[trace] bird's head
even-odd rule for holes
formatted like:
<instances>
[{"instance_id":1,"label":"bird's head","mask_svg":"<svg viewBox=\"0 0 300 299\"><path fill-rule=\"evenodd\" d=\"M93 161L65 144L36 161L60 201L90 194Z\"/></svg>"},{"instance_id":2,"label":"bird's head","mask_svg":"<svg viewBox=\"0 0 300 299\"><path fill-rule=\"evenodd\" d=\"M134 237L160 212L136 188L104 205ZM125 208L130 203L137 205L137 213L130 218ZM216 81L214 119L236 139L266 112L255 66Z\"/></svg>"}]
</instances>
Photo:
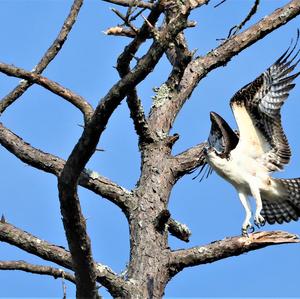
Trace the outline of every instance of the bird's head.
<instances>
[{"instance_id":1,"label":"bird's head","mask_svg":"<svg viewBox=\"0 0 300 299\"><path fill-rule=\"evenodd\" d=\"M230 151L235 148L237 144L239 139L237 135L230 127L226 121L219 115L215 112L210 112L211 128L207 144L205 151L208 153L213 150L217 155L224 157L229 157Z\"/></svg>"}]
</instances>

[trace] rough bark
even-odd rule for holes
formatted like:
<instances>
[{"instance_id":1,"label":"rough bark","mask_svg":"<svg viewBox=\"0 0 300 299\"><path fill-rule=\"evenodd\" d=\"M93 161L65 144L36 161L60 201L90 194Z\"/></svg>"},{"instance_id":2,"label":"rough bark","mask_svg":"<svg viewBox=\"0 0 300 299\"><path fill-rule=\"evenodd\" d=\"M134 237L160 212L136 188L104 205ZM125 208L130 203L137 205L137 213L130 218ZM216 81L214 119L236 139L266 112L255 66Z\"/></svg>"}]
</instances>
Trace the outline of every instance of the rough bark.
<instances>
[{"instance_id":1,"label":"rough bark","mask_svg":"<svg viewBox=\"0 0 300 299\"><path fill-rule=\"evenodd\" d=\"M75 283L75 277L71 273L64 271L61 269L46 266L29 264L24 261L0 261L0 269L3 270L18 270L30 273L38 274L43 275L47 275L51 276L56 279L58 278L62 278L70 281L71 282Z\"/></svg>"},{"instance_id":2,"label":"rough bark","mask_svg":"<svg viewBox=\"0 0 300 299\"><path fill-rule=\"evenodd\" d=\"M181 250L173 251L169 266L173 276L185 268L198 265L215 262L215 261L236 255L236 256L247 252L263 248L267 246L288 243L299 243L300 241L297 235L281 231L273 231L271 232L259 232L252 234L248 237L244 237L240 236L236 237L226 238L224 240L216 241L210 244L203 246L199 246L185 250Z\"/></svg>"},{"instance_id":3,"label":"rough bark","mask_svg":"<svg viewBox=\"0 0 300 299\"><path fill-rule=\"evenodd\" d=\"M118 58L117 67L120 79L100 101L95 109L82 97L40 74L59 51L74 23L83 1L76 0L59 36L35 70L31 72L0 62L0 71L7 75L26 79L4 99L0 103L1 113L33 84L38 84L73 104L84 114L85 124L82 134L66 162L58 157L35 148L0 123L0 144L21 160L31 166L55 175L58 179L58 187L62 218L70 251L42 240L7 223L3 216L0 223L0 240L47 260L74 271L78 298L97 298L97 283L103 284L115 298L141 299L148 298L158 299L163 297L165 288L169 280L184 268L208 263L272 245L287 243L299 243L298 236L283 232L264 232L253 234L249 238L233 237L206 245L183 250L171 251L168 244L168 232L187 242L191 234L188 228L172 219L168 209L168 202L173 187L182 176L203 163L203 143L174 156L170 152L179 135L168 136L178 113L200 81L212 70L227 63L241 51L300 14L300 0L294 0L239 34L234 35L203 57L193 58L193 53L189 50L184 34L184 29L196 25L188 21L190 11L210 2L205 0L147 2L126 0L106 0L111 3L128 7L127 15L117 13L127 26L122 29L132 39ZM91 249L91 241L88 234L77 191L78 185L88 189L112 202L121 208L127 218L130 232L130 257L126 275L122 277L116 274L109 268L95 261ZM141 174L134 190L127 190L92 170L85 169L87 163L96 150L97 145L114 111L126 96L127 102L139 141L139 147L141 154ZM137 86L151 73L165 52L172 68L168 79L156 92L150 114L145 115L141 101L138 97ZM7 270L17 269L56 277L60 275L59 269L48 268L17 261L1 261L0 268ZM146 39L153 39L153 42L144 56L138 60L134 67L130 66L135 55ZM131 23L145 10L151 11L140 28L136 29ZM156 23L162 15L165 21L160 26ZM70 280L74 281L72 274L62 274ZM141 9L133 15L133 6ZM250 14L250 18L256 12L257 4Z\"/></svg>"}]
</instances>

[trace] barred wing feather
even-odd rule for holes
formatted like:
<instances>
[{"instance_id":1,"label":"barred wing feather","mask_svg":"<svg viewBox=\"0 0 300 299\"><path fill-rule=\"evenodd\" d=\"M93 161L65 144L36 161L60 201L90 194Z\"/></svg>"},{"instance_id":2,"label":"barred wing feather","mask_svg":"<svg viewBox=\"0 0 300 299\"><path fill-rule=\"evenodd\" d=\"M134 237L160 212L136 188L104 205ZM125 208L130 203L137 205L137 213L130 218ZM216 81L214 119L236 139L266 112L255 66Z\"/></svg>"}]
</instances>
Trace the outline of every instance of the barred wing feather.
<instances>
[{"instance_id":1,"label":"barred wing feather","mask_svg":"<svg viewBox=\"0 0 300 299\"><path fill-rule=\"evenodd\" d=\"M288 96L290 90L296 85L292 82L299 74L300 72L290 75L300 60L291 63L296 60L300 50L289 60L296 47L297 43L292 50L287 50L275 63L256 79L244 87L235 94L231 100L230 104L240 131L240 140L237 149L243 152L251 150L254 158L260 161L266 167L269 172L283 169L284 165L288 163L290 159L291 153L289 145L281 124L281 119L280 110Z\"/></svg>"}]
</instances>

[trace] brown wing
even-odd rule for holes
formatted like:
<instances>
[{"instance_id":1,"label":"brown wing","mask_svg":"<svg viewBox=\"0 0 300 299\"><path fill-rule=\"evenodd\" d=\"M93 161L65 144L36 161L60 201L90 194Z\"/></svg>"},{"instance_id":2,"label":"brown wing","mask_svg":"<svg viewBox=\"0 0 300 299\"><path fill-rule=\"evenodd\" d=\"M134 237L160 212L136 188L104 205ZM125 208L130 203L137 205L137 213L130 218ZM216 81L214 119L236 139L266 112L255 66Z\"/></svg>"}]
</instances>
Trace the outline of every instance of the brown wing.
<instances>
[{"instance_id":1,"label":"brown wing","mask_svg":"<svg viewBox=\"0 0 300 299\"><path fill-rule=\"evenodd\" d=\"M251 83L244 87L234 95L230 102L231 107L238 125L240 134L240 140L237 147L241 152L250 151L252 156L261 161L268 171L273 171L283 169L284 165L288 163L290 159L291 153L289 145L281 124L281 119L280 110L288 96L291 89L296 85L291 82L298 76L300 72L290 75L297 65L299 60L292 64L297 57L300 50L289 60L296 47L297 41L292 50L288 49L275 63L256 79Z\"/></svg>"}]
</instances>

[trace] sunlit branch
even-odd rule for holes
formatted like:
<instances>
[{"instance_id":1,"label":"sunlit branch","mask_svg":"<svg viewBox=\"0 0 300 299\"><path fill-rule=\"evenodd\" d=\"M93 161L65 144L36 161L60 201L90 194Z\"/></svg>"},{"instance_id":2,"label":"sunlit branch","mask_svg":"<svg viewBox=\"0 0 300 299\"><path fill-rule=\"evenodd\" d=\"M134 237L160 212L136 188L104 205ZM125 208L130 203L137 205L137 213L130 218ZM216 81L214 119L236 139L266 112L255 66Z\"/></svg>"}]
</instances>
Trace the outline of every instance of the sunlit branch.
<instances>
[{"instance_id":1,"label":"sunlit branch","mask_svg":"<svg viewBox=\"0 0 300 299\"><path fill-rule=\"evenodd\" d=\"M112 11L120 18L121 18L121 20L125 22L123 23L133 30L136 34L138 31L138 30L129 20L129 19L118 10L114 8L111 8Z\"/></svg>"},{"instance_id":2,"label":"sunlit branch","mask_svg":"<svg viewBox=\"0 0 300 299\"><path fill-rule=\"evenodd\" d=\"M109 35L120 36L124 36L128 37L133 38L136 36L136 32L133 30L132 29L120 26L109 27L105 32L104 30L104 34Z\"/></svg>"},{"instance_id":3,"label":"sunlit branch","mask_svg":"<svg viewBox=\"0 0 300 299\"><path fill-rule=\"evenodd\" d=\"M170 234L179 239L186 242L189 242L189 239L191 235L191 231L190 230L186 225L179 222L171 218L168 221L168 230Z\"/></svg>"},{"instance_id":4,"label":"sunlit branch","mask_svg":"<svg viewBox=\"0 0 300 299\"><path fill-rule=\"evenodd\" d=\"M248 237L240 237L242 236L228 238L208 244L209 245L199 246L188 249L177 250L172 252L170 261L169 268L173 276L185 268L188 267L214 262L226 258L240 255L247 252L273 245L293 243L299 243L300 241L297 235L282 231L268 231L264 232L260 232L252 234Z\"/></svg>"}]
</instances>

